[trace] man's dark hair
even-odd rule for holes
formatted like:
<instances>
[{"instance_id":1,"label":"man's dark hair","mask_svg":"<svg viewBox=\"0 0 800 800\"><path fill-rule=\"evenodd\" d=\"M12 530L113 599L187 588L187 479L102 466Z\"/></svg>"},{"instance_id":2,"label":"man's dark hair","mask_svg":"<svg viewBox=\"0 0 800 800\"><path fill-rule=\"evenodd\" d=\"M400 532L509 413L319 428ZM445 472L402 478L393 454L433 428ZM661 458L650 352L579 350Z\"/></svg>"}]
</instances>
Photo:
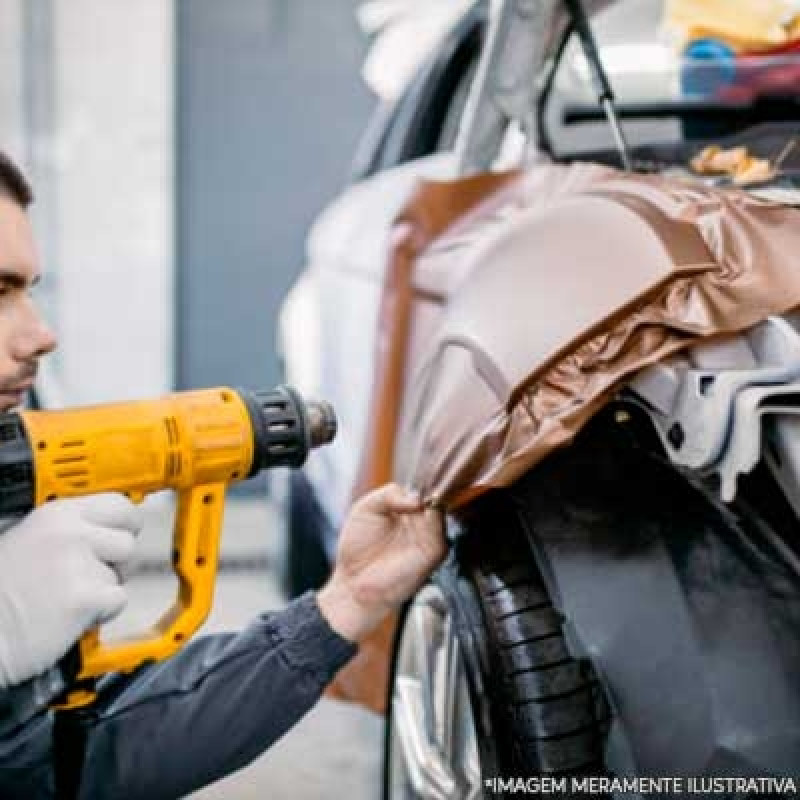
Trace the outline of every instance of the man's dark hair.
<instances>
[{"instance_id":1,"label":"man's dark hair","mask_svg":"<svg viewBox=\"0 0 800 800\"><path fill-rule=\"evenodd\" d=\"M8 195L23 208L27 208L33 201L33 193L30 185L22 172L7 155L0 151L0 193L4 193Z\"/></svg>"}]
</instances>

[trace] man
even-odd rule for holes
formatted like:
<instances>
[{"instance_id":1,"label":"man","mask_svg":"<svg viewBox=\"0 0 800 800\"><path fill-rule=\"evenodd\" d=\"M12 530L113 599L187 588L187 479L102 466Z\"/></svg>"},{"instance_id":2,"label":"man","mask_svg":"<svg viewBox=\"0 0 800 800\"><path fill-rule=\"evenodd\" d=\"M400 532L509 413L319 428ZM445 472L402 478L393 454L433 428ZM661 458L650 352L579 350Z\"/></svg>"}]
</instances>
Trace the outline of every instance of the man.
<instances>
[{"instance_id":1,"label":"man","mask_svg":"<svg viewBox=\"0 0 800 800\"><path fill-rule=\"evenodd\" d=\"M316 701L337 670L355 653L356 643L405 601L444 557L445 547L440 515L424 508L413 494L391 485L368 495L355 505L343 527L334 574L319 594L307 594L279 613L261 615L242 633L199 638L166 663L144 667L131 676L111 676L102 683L101 701L90 722L81 798L178 798L245 765L291 727ZM121 495L109 494L47 503L0 534L0 797L36 800L53 796L52 718L47 706L63 688L57 662L86 630L117 615L126 603L125 591L119 580L119 567L130 557L141 522L138 510ZM29 292L40 273L27 214L32 192L16 167L0 153L0 411L18 405L35 377L38 360L55 348L56 340L39 318Z\"/></svg>"}]
</instances>

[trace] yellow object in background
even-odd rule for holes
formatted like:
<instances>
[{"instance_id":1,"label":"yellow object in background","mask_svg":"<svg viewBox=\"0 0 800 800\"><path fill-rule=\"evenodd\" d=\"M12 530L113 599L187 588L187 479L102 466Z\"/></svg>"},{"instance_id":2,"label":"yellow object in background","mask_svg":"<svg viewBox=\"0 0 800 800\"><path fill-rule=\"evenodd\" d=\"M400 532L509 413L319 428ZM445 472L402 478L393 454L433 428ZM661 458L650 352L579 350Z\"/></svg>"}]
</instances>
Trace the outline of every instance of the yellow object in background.
<instances>
[{"instance_id":1,"label":"yellow object in background","mask_svg":"<svg viewBox=\"0 0 800 800\"><path fill-rule=\"evenodd\" d=\"M715 39L724 42L737 52L757 52L778 47L800 37L800 4L794 0L668 0L666 8L666 24L682 38L684 43L705 38Z\"/></svg>"},{"instance_id":2,"label":"yellow object in background","mask_svg":"<svg viewBox=\"0 0 800 800\"><path fill-rule=\"evenodd\" d=\"M788 37L790 41L800 40L800 10L798 12L788 25Z\"/></svg>"}]
</instances>

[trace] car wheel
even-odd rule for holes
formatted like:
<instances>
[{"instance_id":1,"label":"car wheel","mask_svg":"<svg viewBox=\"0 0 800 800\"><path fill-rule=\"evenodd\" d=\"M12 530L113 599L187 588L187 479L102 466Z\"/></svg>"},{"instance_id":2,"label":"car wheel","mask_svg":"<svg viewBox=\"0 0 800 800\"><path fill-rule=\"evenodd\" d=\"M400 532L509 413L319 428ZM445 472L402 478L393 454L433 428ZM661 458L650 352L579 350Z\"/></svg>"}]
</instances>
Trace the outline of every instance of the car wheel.
<instances>
[{"instance_id":1,"label":"car wheel","mask_svg":"<svg viewBox=\"0 0 800 800\"><path fill-rule=\"evenodd\" d=\"M384 780L384 800L495 797L490 778L603 774L603 756L609 718L608 705L589 662L570 655L563 629L564 619L552 604L513 509L502 494L482 500L468 517L447 563L411 603L401 622L395 642L386 741Z\"/></svg>"},{"instance_id":2,"label":"car wheel","mask_svg":"<svg viewBox=\"0 0 800 800\"><path fill-rule=\"evenodd\" d=\"M465 673L464 657L455 630L456 623L448 601L439 586L429 585L420 592L408 609L396 651L390 722L387 728L387 759L384 797L396 800L461 797L476 800L483 798L476 726L472 698Z\"/></svg>"}]
</instances>

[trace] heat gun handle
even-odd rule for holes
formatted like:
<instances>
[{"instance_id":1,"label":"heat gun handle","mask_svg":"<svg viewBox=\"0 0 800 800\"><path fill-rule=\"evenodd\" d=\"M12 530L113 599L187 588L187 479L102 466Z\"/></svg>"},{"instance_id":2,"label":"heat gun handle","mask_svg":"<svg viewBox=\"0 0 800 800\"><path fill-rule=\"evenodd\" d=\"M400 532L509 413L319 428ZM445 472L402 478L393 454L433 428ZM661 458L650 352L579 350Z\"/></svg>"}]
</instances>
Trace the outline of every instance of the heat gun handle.
<instances>
[{"instance_id":1,"label":"heat gun handle","mask_svg":"<svg viewBox=\"0 0 800 800\"><path fill-rule=\"evenodd\" d=\"M76 708L90 703L94 697L93 692L85 688L94 678L113 672L130 672L145 663L167 659L183 646L205 621L211 609L218 563L219 545L222 527L226 485L220 482L179 492L173 539L172 565L179 582L177 597L174 604L149 631L116 641L103 642L99 629L92 630L79 641L77 657L72 652L69 682L75 681L75 689L69 693L59 708Z\"/></svg>"}]
</instances>

